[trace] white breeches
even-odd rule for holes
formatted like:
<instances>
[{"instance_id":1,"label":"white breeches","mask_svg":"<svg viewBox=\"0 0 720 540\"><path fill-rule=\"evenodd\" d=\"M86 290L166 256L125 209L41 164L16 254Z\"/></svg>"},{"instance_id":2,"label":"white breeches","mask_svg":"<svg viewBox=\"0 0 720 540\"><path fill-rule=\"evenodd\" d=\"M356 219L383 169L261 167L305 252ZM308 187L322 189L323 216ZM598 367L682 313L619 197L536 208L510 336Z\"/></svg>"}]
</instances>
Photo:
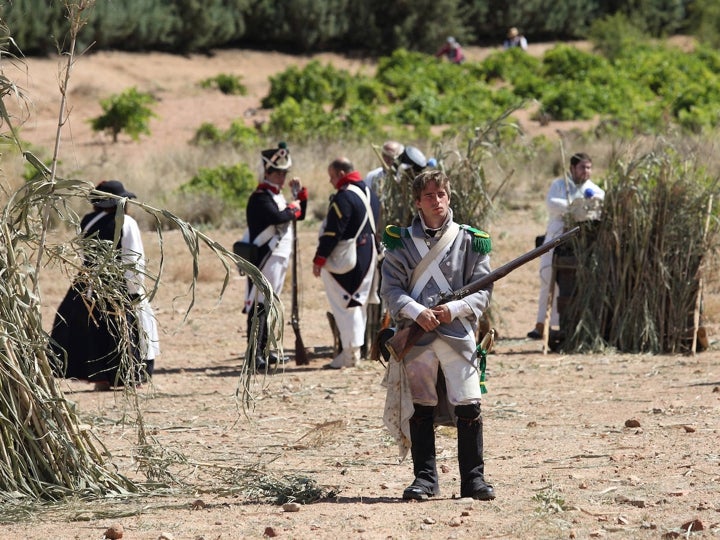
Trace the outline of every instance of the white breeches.
<instances>
[{"instance_id":1,"label":"white breeches","mask_svg":"<svg viewBox=\"0 0 720 540\"><path fill-rule=\"evenodd\" d=\"M472 362L457 352L446 342L438 336L418 354L404 360L412 395L413 402L420 405L435 406L438 402L438 398L436 386L439 365L441 366L445 379L448 401L453 405L461 405L477 403L481 401L480 375L477 366L477 361L474 357Z\"/></svg>"},{"instance_id":2,"label":"white breeches","mask_svg":"<svg viewBox=\"0 0 720 540\"><path fill-rule=\"evenodd\" d=\"M536 322L541 323L545 322L546 313L548 301L548 296L552 279L552 263L554 249L540 256L540 289L538 301L538 310ZM554 289L552 309L550 321L550 326L555 326L559 325L559 316L557 308L558 289L557 284Z\"/></svg>"},{"instance_id":3,"label":"white breeches","mask_svg":"<svg viewBox=\"0 0 720 540\"><path fill-rule=\"evenodd\" d=\"M374 264L366 275L358 290L352 296L339 285L328 271L322 270L321 276L325 289L329 304L339 331L343 350L360 347L364 344L367 319L367 312L368 298L372 284L374 272ZM361 306L347 307L352 298L361 304Z\"/></svg>"},{"instance_id":4,"label":"white breeches","mask_svg":"<svg viewBox=\"0 0 720 540\"><path fill-rule=\"evenodd\" d=\"M272 255L267 260L261 269L261 271L271 286L272 290L279 296L281 294L289 264L289 257ZM248 312L253 302L264 303L264 295L255 289L248 277L247 281L245 305L244 312Z\"/></svg>"}]
</instances>

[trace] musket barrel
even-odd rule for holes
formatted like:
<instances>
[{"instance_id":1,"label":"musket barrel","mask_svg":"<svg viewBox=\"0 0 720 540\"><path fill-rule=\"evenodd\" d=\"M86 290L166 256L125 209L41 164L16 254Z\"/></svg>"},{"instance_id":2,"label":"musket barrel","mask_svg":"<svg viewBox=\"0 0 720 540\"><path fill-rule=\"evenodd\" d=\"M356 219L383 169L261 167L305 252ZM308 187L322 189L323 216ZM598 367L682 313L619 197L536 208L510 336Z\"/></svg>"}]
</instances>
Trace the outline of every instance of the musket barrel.
<instances>
[{"instance_id":1,"label":"musket barrel","mask_svg":"<svg viewBox=\"0 0 720 540\"><path fill-rule=\"evenodd\" d=\"M576 227L534 249L508 262L481 278L445 296L440 303L445 303L451 300L457 300L480 291L496 281L504 277L511 272L563 243L579 233L580 227ZM412 324L398 332L386 341L385 345L397 361L401 361L410 349L426 332L414 321Z\"/></svg>"}]
</instances>

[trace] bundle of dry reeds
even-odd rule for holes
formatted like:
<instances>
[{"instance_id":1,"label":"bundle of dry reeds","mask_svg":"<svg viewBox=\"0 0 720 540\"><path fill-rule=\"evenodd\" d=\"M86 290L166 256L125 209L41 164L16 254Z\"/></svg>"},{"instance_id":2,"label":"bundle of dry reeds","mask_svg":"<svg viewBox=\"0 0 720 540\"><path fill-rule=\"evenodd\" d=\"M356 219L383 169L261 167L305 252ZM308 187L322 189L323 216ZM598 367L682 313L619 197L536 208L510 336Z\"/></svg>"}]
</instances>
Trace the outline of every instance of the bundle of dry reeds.
<instances>
[{"instance_id":1,"label":"bundle of dry reeds","mask_svg":"<svg viewBox=\"0 0 720 540\"><path fill-rule=\"evenodd\" d=\"M575 291L565 317L567 337L563 347L567 351L588 351L611 347L624 352L672 353L690 350L700 305L701 279L711 261L717 261L719 232L717 214L709 202L718 197L718 177L711 177L703 167L703 160L695 152L680 153L671 144L660 144L652 151L628 160L616 159L610 166L605 180L607 189L602 220L595 224L585 224L584 231L574 249L577 259Z\"/></svg>"},{"instance_id":2,"label":"bundle of dry reeds","mask_svg":"<svg viewBox=\"0 0 720 540\"><path fill-rule=\"evenodd\" d=\"M143 491L143 487L120 474L114 469L101 442L95 439L88 427L82 427L72 403L66 400L53 377L48 336L42 325L39 274L48 263L64 265L66 274L92 288L94 307L113 321L115 334L120 337L121 373L133 374L127 307L133 304L123 285L124 272L113 243L78 236L69 242L53 245L46 234L54 216L79 231L79 218L73 209L75 203L86 203L93 197L108 195L94 190L90 182L58 178L56 174L61 129L65 120L65 100L71 68L76 60L74 52L75 36L84 23L83 15L93 1L66 2L71 29L67 61L62 73L57 140L51 165L47 167L29 151L22 154L37 171L34 179L14 189L18 179L0 177L5 201L0 213L0 386L0 499L56 500L67 497L94 497ZM171 213L142 203L120 198L117 205L116 223L120 224L127 204L131 204L151 215L155 220L161 252L158 276L147 276L153 285L148 296L152 298L162 272L162 238L161 219L168 220L182 232L192 261L193 273L186 316L192 309L198 274L200 249L203 245L221 260L226 272L221 297L238 266L268 300L269 348L281 344L282 308L267 281L259 270ZM1 135L22 150L22 145L5 106L5 99L23 99L16 84L5 76L0 62L0 119L4 131ZM239 392L244 407L252 402L253 357L256 340L252 339L243 365ZM139 444L147 444L140 413L138 415ZM83 253L93 252L93 265L82 266ZM146 463L150 478L157 478L156 463ZM133 385L128 385L128 395L138 403ZM7 50L9 38L0 41L0 50ZM250 332L257 334L257 321ZM7 36L6 28L0 34Z\"/></svg>"}]
</instances>

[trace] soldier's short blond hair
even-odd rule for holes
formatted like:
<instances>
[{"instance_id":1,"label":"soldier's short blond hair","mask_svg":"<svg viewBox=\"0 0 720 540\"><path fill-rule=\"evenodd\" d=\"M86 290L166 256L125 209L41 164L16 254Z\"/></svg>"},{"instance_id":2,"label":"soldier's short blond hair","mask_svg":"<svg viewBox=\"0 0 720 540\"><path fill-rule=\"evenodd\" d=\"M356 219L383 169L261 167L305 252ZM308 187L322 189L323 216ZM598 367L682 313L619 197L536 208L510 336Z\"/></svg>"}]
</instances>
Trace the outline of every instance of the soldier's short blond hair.
<instances>
[{"instance_id":1,"label":"soldier's short blond hair","mask_svg":"<svg viewBox=\"0 0 720 540\"><path fill-rule=\"evenodd\" d=\"M414 180L412 186L413 196L416 201L420 201L422 192L429 183L433 182L437 184L437 186L443 189L449 194L450 192L450 180L446 174L440 170L436 169L428 169L417 175Z\"/></svg>"}]
</instances>

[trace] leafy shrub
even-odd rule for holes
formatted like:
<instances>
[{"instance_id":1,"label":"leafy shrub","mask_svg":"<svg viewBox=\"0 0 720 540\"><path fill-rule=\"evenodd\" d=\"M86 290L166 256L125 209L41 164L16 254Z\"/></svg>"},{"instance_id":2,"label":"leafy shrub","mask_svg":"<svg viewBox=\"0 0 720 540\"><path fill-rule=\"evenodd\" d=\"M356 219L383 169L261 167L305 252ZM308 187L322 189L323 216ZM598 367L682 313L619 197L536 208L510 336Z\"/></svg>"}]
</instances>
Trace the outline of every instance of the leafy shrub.
<instances>
[{"instance_id":1,"label":"leafy shrub","mask_svg":"<svg viewBox=\"0 0 720 540\"><path fill-rule=\"evenodd\" d=\"M89 120L93 131L107 131L111 133L114 143L117 142L119 132L125 132L136 142L142 134L150 135L149 120L156 115L149 106L157 101L151 94L138 91L134 86L118 95L114 95L100 102L104 114L98 117Z\"/></svg>"},{"instance_id":2,"label":"leafy shrub","mask_svg":"<svg viewBox=\"0 0 720 540\"><path fill-rule=\"evenodd\" d=\"M190 143L200 146L206 146L218 144L229 144L235 147L254 146L260 141L257 131L247 126L240 120L235 120L231 124L227 131L223 131L212 123L203 123L196 131Z\"/></svg>"},{"instance_id":3,"label":"leafy shrub","mask_svg":"<svg viewBox=\"0 0 720 540\"><path fill-rule=\"evenodd\" d=\"M518 82L534 76L540 73L541 65L541 61L537 58L527 53L519 48L515 47L507 50L496 52L491 54L480 63L479 74L487 81L498 79L514 84Z\"/></svg>"},{"instance_id":4,"label":"leafy shrub","mask_svg":"<svg viewBox=\"0 0 720 540\"><path fill-rule=\"evenodd\" d=\"M201 168L191 180L180 186L179 191L184 194L204 194L216 197L229 207L237 209L244 209L250 194L255 188L257 184L257 176L245 162L230 166L223 165L213 168Z\"/></svg>"},{"instance_id":5,"label":"leafy shrub","mask_svg":"<svg viewBox=\"0 0 720 540\"><path fill-rule=\"evenodd\" d=\"M240 95L244 96L248 94L247 87L241 83L242 76L240 76L225 74L219 74L214 77L208 78L200 82L200 86L203 88L215 88L227 95Z\"/></svg>"},{"instance_id":6,"label":"leafy shrub","mask_svg":"<svg viewBox=\"0 0 720 540\"><path fill-rule=\"evenodd\" d=\"M325 141L340 138L348 140L372 137L383 133L383 121L384 117L373 108L357 103L351 106L336 110L326 110L322 104L307 100L299 102L292 98L287 98L277 107L272 112L266 129L268 133L277 137L291 138L297 141L304 141L313 138Z\"/></svg>"},{"instance_id":7,"label":"leafy shrub","mask_svg":"<svg viewBox=\"0 0 720 540\"><path fill-rule=\"evenodd\" d=\"M271 88L269 93L262 101L262 108L271 108L279 105L288 98L292 98L298 101L305 99L318 103L333 103L346 96L352 77L346 70L336 68L329 64L324 66L318 60L313 60L302 69L292 66L283 72L270 77Z\"/></svg>"},{"instance_id":8,"label":"leafy shrub","mask_svg":"<svg viewBox=\"0 0 720 540\"><path fill-rule=\"evenodd\" d=\"M594 47L595 51L612 60L616 58L629 49L637 47L640 44L646 42L648 38L643 31L634 25L626 16L621 13L617 13L597 20L592 23L588 36Z\"/></svg>"},{"instance_id":9,"label":"leafy shrub","mask_svg":"<svg viewBox=\"0 0 720 540\"><path fill-rule=\"evenodd\" d=\"M543 67L542 70L544 76L549 79L556 80L565 80L578 81L584 79L588 73L594 70L604 70L611 69L607 61L602 57L598 55L583 51L575 47L568 45L557 45L545 53L542 62Z\"/></svg>"}]
</instances>

